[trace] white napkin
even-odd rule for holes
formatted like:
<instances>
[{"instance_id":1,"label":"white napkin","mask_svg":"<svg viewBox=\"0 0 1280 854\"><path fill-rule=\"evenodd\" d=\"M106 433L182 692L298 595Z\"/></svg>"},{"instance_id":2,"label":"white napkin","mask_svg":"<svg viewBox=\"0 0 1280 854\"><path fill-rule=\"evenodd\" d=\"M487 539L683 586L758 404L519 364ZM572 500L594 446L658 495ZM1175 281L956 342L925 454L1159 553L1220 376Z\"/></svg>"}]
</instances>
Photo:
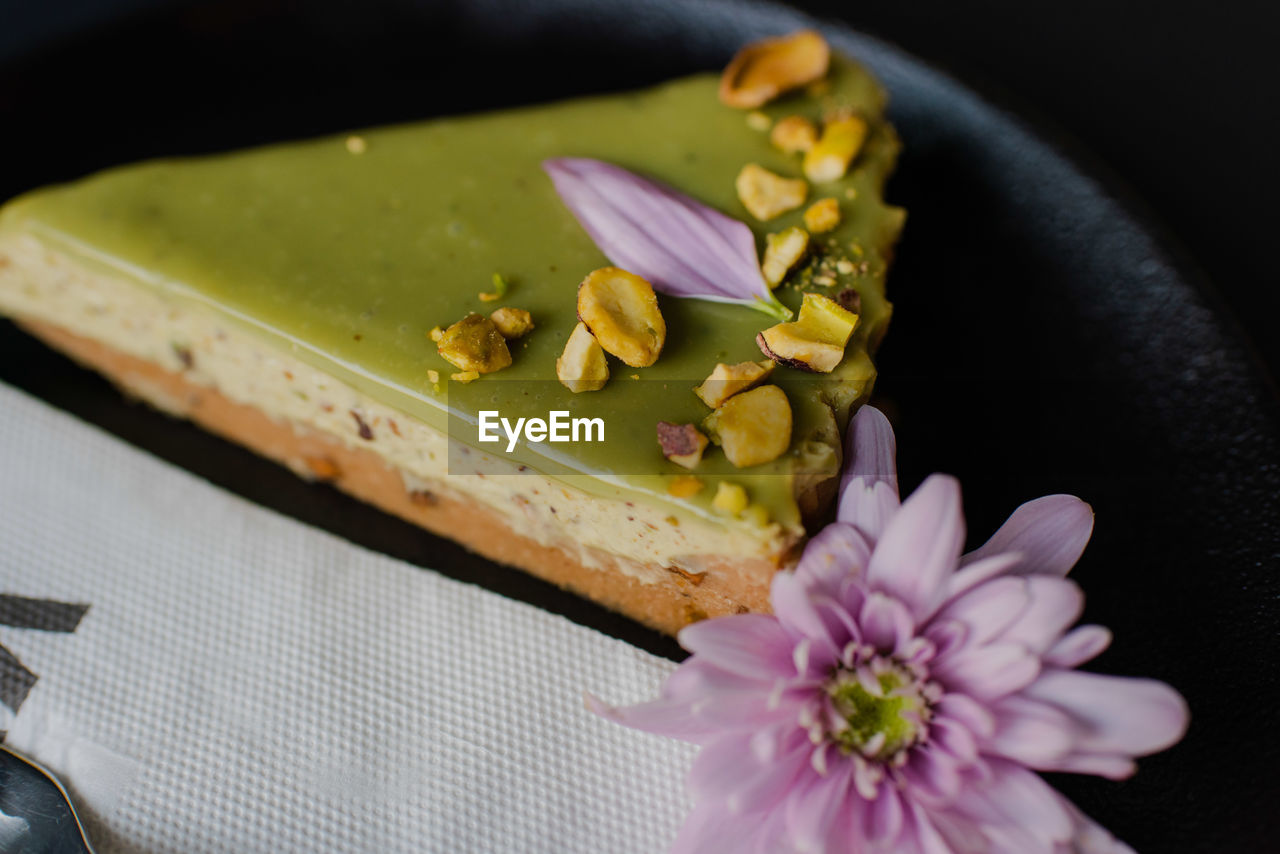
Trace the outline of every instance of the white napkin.
<instances>
[{"instance_id":1,"label":"white napkin","mask_svg":"<svg viewBox=\"0 0 1280 854\"><path fill-rule=\"evenodd\" d=\"M688 806L682 782L693 752L687 745L633 732L597 719L582 708L584 688L618 703L654 697L671 663L553 615L368 551L239 499L8 387L0 386L0 594L89 605L73 632L0 625L0 644L37 678L16 713L0 705L7 744L52 768L72 791L98 850L160 852L435 851L657 852L669 845Z\"/></svg>"}]
</instances>

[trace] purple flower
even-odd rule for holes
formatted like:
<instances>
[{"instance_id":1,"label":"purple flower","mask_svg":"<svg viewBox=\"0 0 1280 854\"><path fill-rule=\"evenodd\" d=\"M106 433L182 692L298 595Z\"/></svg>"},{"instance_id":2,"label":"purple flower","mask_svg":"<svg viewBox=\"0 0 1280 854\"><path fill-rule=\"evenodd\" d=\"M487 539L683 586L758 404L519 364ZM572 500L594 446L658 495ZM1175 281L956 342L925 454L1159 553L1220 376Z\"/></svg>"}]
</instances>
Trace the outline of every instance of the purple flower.
<instances>
[{"instance_id":1,"label":"purple flower","mask_svg":"<svg viewBox=\"0 0 1280 854\"><path fill-rule=\"evenodd\" d=\"M792 313L774 295L761 274L754 235L746 224L674 190L608 162L586 158L555 158L542 162L560 197L599 248L613 264L646 279L657 290L670 295L746 305L785 321Z\"/></svg>"},{"instance_id":2,"label":"purple flower","mask_svg":"<svg viewBox=\"0 0 1280 854\"><path fill-rule=\"evenodd\" d=\"M1135 772L1134 758L1166 748L1183 736L1189 715L1181 695L1161 682L1080 672L1073 669L1104 651L1112 636L1101 626L1071 627L1082 611L1083 594L1066 575L1083 551L1093 529L1090 506L1070 495L1047 496L1022 505L983 547L962 556L965 529L958 481L942 474L929 477L904 503L898 498L893 431L880 411L863 406L850 427L847 455L853 462L843 481L837 521L811 539L794 573L777 573L772 586L773 616L752 614L712 619L683 629L678 639L693 655L668 678L660 700L616 709L588 697L592 710L628 726L701 744L687 782L695 805L672 849L676 852L894 852L898 854L1053 854L1130 851L1043 781L1034 771L1068 771L1121 779Z\"/></svg>"}]
</instances>

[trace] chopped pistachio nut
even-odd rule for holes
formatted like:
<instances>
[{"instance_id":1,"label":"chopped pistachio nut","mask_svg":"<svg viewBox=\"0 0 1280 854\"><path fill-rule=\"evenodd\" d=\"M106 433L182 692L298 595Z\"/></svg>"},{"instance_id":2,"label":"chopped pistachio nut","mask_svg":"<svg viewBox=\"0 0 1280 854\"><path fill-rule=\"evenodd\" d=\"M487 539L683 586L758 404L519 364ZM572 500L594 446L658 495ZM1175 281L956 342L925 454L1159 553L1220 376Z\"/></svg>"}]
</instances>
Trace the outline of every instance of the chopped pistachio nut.
<instances>
[{"instance_id":1,"label":"chopped pistachio nut","mask_svg":"<svg viewBox=\"0 0 1280 854\"><path fill-rule=\"evenodd\" d=\"M803 164L804 173L809 180L818 183L831 182L843 177L864 143L868 128L866 121L859 116L845 115L828 122L824 127L822 134L817 143L806 153Z\"/></svg>"},{"instance_id":2,"label":"chopped pistachio nut","mask_svg":"<svg viewBox=\"0 0 1280 854\"><path fill-rule=\"evenodd\" d=\"M450 379L463 384L467 384L475 380L479 377L479 373L473 370L468 371L458 372L450 374Z\"/></svg>"},{"instance_id":3,"label":"chopped pistachio nut","mask_svg":"<svg viewBox=\"0 0 1280 854\"><path fill-rule=\"evenodd\" d=\"M357 155L364 154L367 150L367 141L361 136L352 135L347 137L345 141L345 147L349 153Z\"/></svg>"},{"instance_id":4,"label":"chopped pistachio nut","mask_svg":"<svg viewBox=\"0 0 1280 854\"><path fill-rule=\"evenodd\" d=\"M791 154L807 152L816 142L818 138L817 128L813 121L805 117L797 115L791 115L780 120L774 125L770 135L770 140L773 145L784 152Z\"/></svg>"},{"instance_id":5,"label":"chopped pistachio nut","mask_svg":"<svg viewBox=\"0 0 1280 854\"><path fill-rule=\"evenodd\" d=\"M429 369L426 373L427 378L430 383L435 384L439 383L440 376L437 370Z\"/></svg>"},{"instance_id":6,"label":"chopped pistachio nut","mask_svg":"<svg viewBox=\"0 0 1280 854\"><path fill-rule=\"evenodd\" d=\"M716 494L712 502L712 508L726 515L736 516L748 507L749 502L746 490L739 484L725 481L721 481L718 485Z\"/></svg>"},{"instance_id":7,"label":"chopped pistachio nut","mask_svg":"<svg viewBox=\"0 0 1280 854\"><path fill-rule=\"evenodd\" d=\"M812 233L824 233L834 229L840 224L841 216L838 200L829 197L820 200L811 205L805 212L803 217L805 225Z\"/></svg>"},{"instance_id":8,"label":"chopped pistachio nut","mask_svg":"<svg viewBox=\"0 0 1280 854\"><path fill-rule=\"evenodd\" d=\"M759 107L786 91L806 85L825 76L829 65L830 51L823 37L813 30L802 30L786 36L753 42L740 49L722 73L718 92L721 102L732 107L751 109Z\"/></svg>"},{"instance_id":9,"label":"chopped pistachio nut","mask_svg":"<svg viewBox=\"0 0 1280 854\"><path fill-rule=\"evenodd\" d=\"M444 332L440 326L434 326L428 333L428 337L434 342L438 343L443 336Z\"/></svg>"},{"instance_id":10,"label":"chopped pistachio nut","mask_svg":"<svg viewBox=\"0 0 1280 854\"><path fill-rule=\"evenodd\" d=\"M717 408L734 395L750 389L763 382L772 372L776 364L768 359L760 362L743 362L732 366L719 362L703 383L694 389L696 395L711 408Z\"/></svg>"},{"instance_id":11,"label":"chopped pistachio nut","mask_svg":"<svg viewBox=\"0 0 1280 854\"><path fill-rule=\"evenodd\" d=\"M808 191L808 184L802 179L790 179L784 178L754 163L743 166L736 179L735 185L739 199L751 215L760 221L766 221L801 206L804 202Z\"/></svg>"},{"instance_id":12,"label":"chopped pistachio nut","mask_svg":"<svg viewBox=\"0 0 1280 854\"><path fill-rule=\"evenodd\" d=\"M695 476L687 475L681 475L672 479L668 485L668 493L675 497L684 498L688 498L700 492L704 485L703 481Z\"/></svg>"},{"instance_id":13,"label":"chopped pistachio nut","mask_svg":"<svg viewBox=\"0 0 1280 854\"><path fill-rule=\"evenodd\" d=\"M761 270L766 281L771 288L776 288L805 255L809 248L809 234L803 229L797 226L792 226L780 232L768 234L766 240L766 248L761 265Z\"/></svg>"},{"instance_id":14,"label":"chopped pistachio nut","mask_svg":"<svg viewBox=\"0 0 1280 854\"><path fill-rule=\"evenodd\" d=\"M721 446L730 462L740 468L770 462L786 452L790 444L792 425L792 414L789 402L784 392L776 385L766 385L735 395L704 420L703 425L714 442Z\"/></svg>"},{"instance_id":15,"label":"chopped pistachio nut","mask_svg":"<svg viewBox=\"0 0 1280 854\"><path fill-rule=\"evenodd\" d=\"M445 330L437 344L439 354L452 364L464 371L474 371L478 373L490 373L509 366L512 362L506 341L489 318L476 314L470 314Z\"/></svg>"},{"instance_id":16,"label":"chopped pistachio nut","mask_svg":"<svg viewBox=\"0 0 1280 854\"><path fill-rule=\"evenodd\" d=\"M805 371L826 373L831 371L842 361L846 344L859 321L859 317L828 297L813 293L805 293L797 320L778 324L759 333L756 340L764 354L779 363Z\"/></svg>"},{"instance_id":17,"label":"chopped pistachio nut","mask_svg":"<svg viewBox=\"0 0 1280 854\"><path fill-rule=\"evenodd\" d=\"M579 322L568 339L562 355L557 359L556 368L557 377L564 386L575 393L598 390L604 387L609 377L609 371L603 350L584 323Z\"/></svg>"},{"instance_id":18,"label":"chopped pistachio nut","mask_svg":"<svg viewBox=\"0 0 1280 854\"><path fill-rule=\"evenodd\" d=\"M657 424L657 437L664 456L669 460L688 469L693 469L697 467L708 444L708 438L692 424L676 424L659 420Z\"/></svg>"},{"instance_id":19,"label":"chopped pistachio nut","mask_svg":"<svg viewBox=\"0 0 1280 854\"><path fill-rule=\"evenodd\" d=\"M741 518L750 522L759 527L765 527L770 523L771 519L769 511L765 506L758 504L752 504L740 513Z\"/></svg>"},{"instance_id":20,"label":"chopped pistachio nut","mask_svg":"<svg viewBox=\"0 0 1280 854\"><path fill-rule=\"evenodd\" d=\"M606 267L591 272L578 287L577 314L603 349L633 367L647 367L657 361L665 342L666 326L652 286L644 279L617 267Z\"/></svg>"},{"instance_id":21,"label":"chopped pistachio nut","mask_svg":"<svg viewBox=\"0 0 1280 854\"><path fill-rule=\"evenodd\" d=\"M746 115L746 123L751 129L763 132L769 130L772 124L772 119L765 113L758 110L753 110Z\"/></svg>"},{"instance_id":22,"label":"chopped pistachio nut","mask_svg":"<svg viewBox=\"0 0 1280 854\"><path fill-rule=\"evenodd\" d=\"M501 307L492 312L489 317L502 336L509 340L520 338L535 327L529 311L510 307Z\"/></svg>"}]
</instances>

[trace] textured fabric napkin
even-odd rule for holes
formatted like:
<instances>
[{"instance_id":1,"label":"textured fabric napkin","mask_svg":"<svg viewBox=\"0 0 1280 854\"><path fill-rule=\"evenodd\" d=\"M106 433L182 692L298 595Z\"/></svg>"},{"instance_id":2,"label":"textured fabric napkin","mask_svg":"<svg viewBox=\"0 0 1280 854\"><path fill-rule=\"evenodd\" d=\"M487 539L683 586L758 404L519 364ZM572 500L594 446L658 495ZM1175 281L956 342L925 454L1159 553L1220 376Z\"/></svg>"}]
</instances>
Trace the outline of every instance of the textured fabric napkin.
<instances>
[{"instance_id":1,"label":"textured fabric napkin","mask_svg":"<svg viewBox=\"0 0 1280 854\"><path fill-rule=\"evenodd\" d=\"M682 782L692 748L608 724L583 710L585 688L617 703L653 697L672 664L549 613L367 551L241 500L8 387L0 386L0 722L7 744L49 766L69 787L100 851L448 851L655 852L669 845L687 808Z\"/></svg>"}]
</instances>

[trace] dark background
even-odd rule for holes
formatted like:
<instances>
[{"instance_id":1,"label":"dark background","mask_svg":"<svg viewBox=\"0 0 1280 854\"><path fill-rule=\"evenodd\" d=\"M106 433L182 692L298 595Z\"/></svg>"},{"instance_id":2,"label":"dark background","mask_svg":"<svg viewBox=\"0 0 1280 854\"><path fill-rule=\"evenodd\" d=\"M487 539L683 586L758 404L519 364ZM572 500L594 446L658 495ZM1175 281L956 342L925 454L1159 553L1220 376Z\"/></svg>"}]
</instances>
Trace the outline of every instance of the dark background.
<instances>
[{"instance_id":1,"label":"dark background","mask_svg":"<svg viewBox=\"0 0 1280 854\"><path fill-rule=\"evenodd\" d=\"M1094 541L1074 575L1090 595L1085 619L1113 627L1118 643L1095 663L1099 671L1164 678L1189 697L1193 728L1178 748L1143 761L1140 775L1122 784L1064 776L1054 780L1072 799L1143 852L1265 852L1279 849L1280 681L1280 452L1275 390L1248 361L1263 352L1280 374L1280 283L1270 260L1280 144L1274 89L1280 70L1274 7L1241 3L975 2L809 3L802 8L878 35L945 69L1016 115L1120 199L1117 210L1061 169L1039 181L1033 165L1058 168L1004 125L953 108L936 87L897 102L907 148L889 195L912 211L890 287L899 314L882 354L881 402L895 418L905 488L938 469L961 476L974 546L1021 500L1056 490L1081 494L1098 510ZM723 62L738 36L721 11L669 1L635 4L648 18L599 3L599 21L556 18L561 0L522 5L539 29L460 14L461 3L142 0L0 1L0 196L147 156L210 151L388 121L620 88ZM674 644L600 609L294 476L208 434L121 401L108 385L0 326L0 381L12 383L234 492L364 545L534 604L663 654L679 656ZM636 32L583 48L584 34L633 19ZM1134 231L1152 233L1177 265L1151 255ZM1253 338L1241 351L1237 323Z\"/></svg>"}]
</instances>

